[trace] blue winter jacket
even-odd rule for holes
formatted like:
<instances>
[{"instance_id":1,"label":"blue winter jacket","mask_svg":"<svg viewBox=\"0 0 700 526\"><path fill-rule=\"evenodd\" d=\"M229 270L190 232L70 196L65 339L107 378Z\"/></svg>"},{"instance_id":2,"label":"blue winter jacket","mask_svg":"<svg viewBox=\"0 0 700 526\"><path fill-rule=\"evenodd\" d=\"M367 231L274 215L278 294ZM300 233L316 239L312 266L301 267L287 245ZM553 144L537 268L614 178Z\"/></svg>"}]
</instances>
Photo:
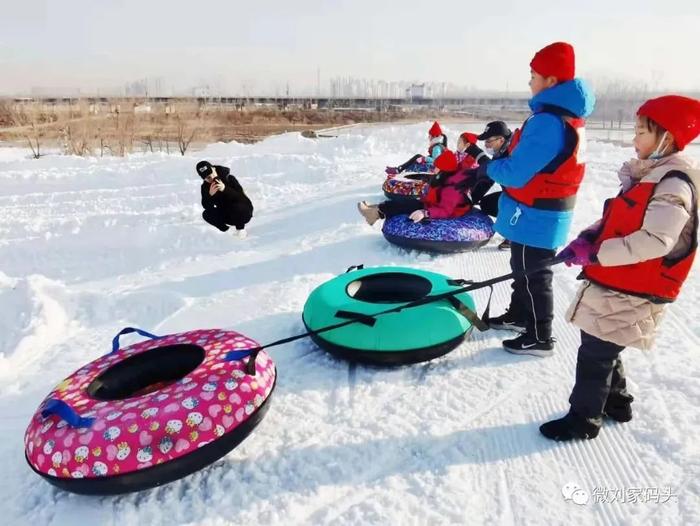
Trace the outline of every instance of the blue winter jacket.
<instances>
[{"instance_id":1,"label":"blue winter jacket","mask_svg":"<svg viewBox=\"0 0 700 526\"><path fill-rule=\"evenodd\" d=\"M432 151L432 155L426 156L424 158L426 163L430 165L433 165L435 160L443 153L445 149L443 145L439 144L435 145Z\"/></svg>"},{"instance_id":2,"label":"blue winter jacket","mask_svg":"<svg viewBox=\"0 0 700 526\"><path fill-rule=\"evenodd\" d=\"M596 99L589 86L582 79L574 79L549 88L534 96L528 103L532 111L518 143L509 157L492 161L488 164L487 171L488 176L501 185L518 188L522 187L557 156L565 146L565 124L561 117L550 113L539 113L546 106L554 106L566 110L577 117L584 118L592 113ZM548 249L554 249L565 244L573 216L573 211L555 211L536 209L517 202L503 192L499 200L498 215L495 226L496 231L507 239L525 245Z\"/></svg>"}]
</instances>

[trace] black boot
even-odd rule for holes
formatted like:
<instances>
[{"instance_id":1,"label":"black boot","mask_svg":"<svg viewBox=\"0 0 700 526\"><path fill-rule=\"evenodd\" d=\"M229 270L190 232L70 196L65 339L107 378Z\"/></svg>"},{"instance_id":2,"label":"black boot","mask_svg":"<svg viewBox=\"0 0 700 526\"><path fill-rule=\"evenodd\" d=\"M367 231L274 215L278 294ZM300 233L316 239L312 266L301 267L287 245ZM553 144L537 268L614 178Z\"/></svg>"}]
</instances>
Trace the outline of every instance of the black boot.
<instances>
[{"instance_id":1,"label":"black boot","mask_svg":"<svg viewBox=\"0 0 700 526\"><path fill-rule=\"evenodd\" d=\"M602 421L602 417L590 418L586 418L581 416L570 410L568 414L559 419L550 421L540 426L540 432L548 439L559 441L566 441L574 439L592 439L597 437Z\"/></svg>"},{"instance_id":2,"label":"black boot","mask_svg":"<svg viewBox=\"0 0 700 526\"><path fill-rule=\"evenodd\" d=\"M631 404L634 398L631 394L615 394L611 393L606 402L604 409L604 415L620 423L629 422L632 418L632 413Z\"/></svg>"},{"instance_id":3,"label":"black boot","mask_svg":"<svg viewBox=\"0 0 700 526\"><path fill-rule=\"evenodd\" d=\"M632 420L632 415L631 404L635 398L627 392L627 386L624 369L621 359L618 357L614 363L611 380L611 387L610 392L606 400L603 412L607 416L615 421L623 423Z\"/></svg>"}]
</instances>

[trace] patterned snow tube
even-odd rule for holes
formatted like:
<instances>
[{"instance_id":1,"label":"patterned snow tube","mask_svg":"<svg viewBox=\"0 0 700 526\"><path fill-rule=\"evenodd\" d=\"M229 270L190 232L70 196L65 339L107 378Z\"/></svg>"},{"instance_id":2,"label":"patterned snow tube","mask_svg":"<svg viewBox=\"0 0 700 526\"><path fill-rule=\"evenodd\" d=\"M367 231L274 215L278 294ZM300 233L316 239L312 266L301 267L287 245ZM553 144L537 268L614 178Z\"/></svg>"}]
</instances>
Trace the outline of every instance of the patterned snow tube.
<instances>
[{"instance_id":1,"label":"patterned snow tube","mask_svg":"<svg viewBox=\"0 0 700 526\"><path fill-rule=\"evenodd\" d=\"M311 336L317 345L332 354L349 361L385 365L399 365L427 361L446 354L460 344L472 329L471 323L457 311L450 301L444 299L397 312L376 317L373 324L357 323ZM377 267L348 272L324 283L312 291L304 307L302 318L307 329L313 330L343 322L350 315L362 316L371 315L414 300L458 289L463 285L442 274L403 267ZM455 297L472 311L476 308L470 293L461 293Z\"/></svg>"},{"instance_id":2,"label":"patterned snow tube","mask_svg":"<svg viewBox=\"0 0 700 526\"><path fill-rule=\"evenodd\" d=\"M154 338L119 350L118 334L112 352L87 364L59 384L42 403L32 418L25 435L25 456L31 468L53 485L75 493L104 495L143 490L176 480L202 468L221 458L245 439L262 419L269 406L268 402L276 381L276 367L266 352L260 352L252 365L248 350L259 346L256 342L236 332L220 330L200 330L159 337L135 329L126 329L120 333L136 332Z\"/></svg>"},{"instance_id":3,"label":"patterned snow tube","mask_svg":"<svg viewBox=\"0 0 700 526\"><path fill-rule=\"evenodd\" d=\"M427 194L429 186L428 181L431 175L426 173L404 173L396 175L388 175L382 187L384 193L387 198L397 200L407 199L412 200L418 199Z\"/></svg>"},{"instance_id":4,"label":"patterned snow tube","mask_svg":"<svg viewBox=\"0 0 700 526\"><path fill-rule=\"evenodd\" d=\"M469 213L459 218L443 219L433 219L415 224L407 215L398 215L386 220L383 225L382 232L388 241L401 247L430 252L439 252L443 253L458 252L476 249L487 243L494 234L493 223L492 219L478 209L474 209Z\"/></svg>"}]
</instances>

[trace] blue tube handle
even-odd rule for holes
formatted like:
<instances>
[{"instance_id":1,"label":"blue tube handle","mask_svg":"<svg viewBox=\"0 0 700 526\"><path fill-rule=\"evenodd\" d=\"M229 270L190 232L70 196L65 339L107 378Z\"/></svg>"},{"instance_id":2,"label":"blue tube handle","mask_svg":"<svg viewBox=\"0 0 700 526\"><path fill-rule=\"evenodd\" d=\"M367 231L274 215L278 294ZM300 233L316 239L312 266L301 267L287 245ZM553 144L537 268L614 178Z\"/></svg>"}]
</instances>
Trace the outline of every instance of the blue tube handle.
<instances>
[{"instance_id":1,"label":"blue tube handle","mask_svg":"<svg viewBox=\"0 0 700 526\"><path fill-rule=\"evenodd\" d=\"M132 333L136 333L142 336L153 339L159 339L164 337L162 336L158 336L150 333L141 329L136 328L132 327L126 327L119 332L113 339L112 344L112 353L119 351L120 345L119 340L121 335Z\"/></svg>"},{"instance_id":2,"label":"blue tube handle","mask_svg":"<svg viewBox=\"0 0 700 526\"><path fill-rule=\"evenodd\" d=\"M249 356L256 350L253 349L248 349L244 350L231 351L227 352L223 359L223 360L227 362L232 361L237 361Z\"/></svg>"},{"instance_id":3,"label":"blue tube handle","mask_svg":"<svg viewBox=\"0 0 700 526\"><path fill-rule=\"evenodd\" d=\"M83 417L79 415L75 409L66 402L60 399L50 398L45 403L40 415L45 418L51 415L55 415L66 421L72 428L87 428L91 427L95 419L91 417Z\"/></svg>"},{"instance_id":4,"label":"blue tube handle","mask_svg":"<svg viewBox=\"0 0 700 526\"><path fill-rule=\"evenodd\" d=\"M235 361L242 360L246 357L250 357L244 368L247 375L256 376L256 360L259 353L263 348L261 347L256 347L258 348L230 351L226 353L223 359L225 361Z\"/></svg>"}]
</instances>

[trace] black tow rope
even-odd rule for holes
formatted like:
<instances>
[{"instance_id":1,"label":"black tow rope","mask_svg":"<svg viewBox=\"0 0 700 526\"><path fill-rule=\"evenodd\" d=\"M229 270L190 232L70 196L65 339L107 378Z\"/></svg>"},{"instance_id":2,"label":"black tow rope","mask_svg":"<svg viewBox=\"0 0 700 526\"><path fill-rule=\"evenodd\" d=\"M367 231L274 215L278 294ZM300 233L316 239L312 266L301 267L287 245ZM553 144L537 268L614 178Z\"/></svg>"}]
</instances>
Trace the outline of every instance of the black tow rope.
<instances>
[{"instance_id":1,"label":"black tow rope","mask_svg":"<svg viewBox=\"0 0 700 526\"><path fill-rule=\"evenodd\" d=\"M326 332L358 323L373 326L378 316L399 312L405 309L413 308L444 300L448 301L468 320L478 329L483 331L488 329L487 323L489 308L492 294L492 290L482 319L474 312L456 298L457 295L492 286L498 283L512 279L516 279L563 262L564 259L556 257L533 268L516 271L479 282L474 282L463 280L450 280L448 284L465 284L465 286L451 291L429 296L394 307L371 315L346 311L338 311L335 316L348 320L339 323L308 331L243 351L230 351L231 360L240 359L242 353L250 357L246 365L246 374L255 375L255 361L260 351ZM349 267L346 273L356 269L362 269L363 265Z\"/></svg>"}]
</instances>

